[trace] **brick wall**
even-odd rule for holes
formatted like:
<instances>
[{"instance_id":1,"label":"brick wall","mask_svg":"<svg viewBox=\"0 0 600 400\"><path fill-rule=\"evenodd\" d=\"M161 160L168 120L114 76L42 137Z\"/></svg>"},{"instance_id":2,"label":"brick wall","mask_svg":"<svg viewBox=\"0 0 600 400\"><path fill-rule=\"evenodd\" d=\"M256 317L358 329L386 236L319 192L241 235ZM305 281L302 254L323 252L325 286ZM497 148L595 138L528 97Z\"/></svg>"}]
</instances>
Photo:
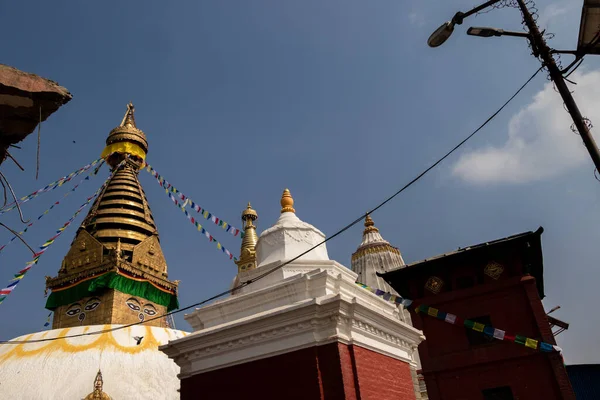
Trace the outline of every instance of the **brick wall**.
<instances>
[{"instance_id":1,"label":"brick wall","mask_svg":"<svg viewBox=\"0 0 600 400\"><path fill-rule=\"evenodd\" d=\"M366 400L377 399L414 400L415 396L409 364L363 348L336 343L299 350L281 355L204 373L183 379L181 383L181 400L189 400L201 398L219 398L224 399L259 398L263 400L277 399Z\"/></svg>"}]
</instances>

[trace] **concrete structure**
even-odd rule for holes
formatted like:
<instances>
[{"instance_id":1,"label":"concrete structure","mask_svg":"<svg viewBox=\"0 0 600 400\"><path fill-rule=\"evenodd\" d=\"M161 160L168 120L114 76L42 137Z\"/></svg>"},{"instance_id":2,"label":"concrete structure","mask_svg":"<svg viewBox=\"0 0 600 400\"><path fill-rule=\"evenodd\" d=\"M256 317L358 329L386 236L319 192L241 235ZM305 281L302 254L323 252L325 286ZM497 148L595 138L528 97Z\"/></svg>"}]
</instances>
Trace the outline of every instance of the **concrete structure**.
<instances>
[{"instance_id":1,"label":"concrete structure","mask_svg":"<svg viewBox=\"0 0 600 400\"><path fill-rule=\"evenodd\" d=\"M497 340L480 332L414 312L422 304L456 315L462 320L468 319L492 327L554 345L556 344L541 300L544 296L541 239L542 228L535 232L530 232L470 247L412 264L400 269L383 274L383 278L402 296L414 300L411 313L414 326L422 330L428 339L418 347L429 398L433 400L460 399L468 400L495 399L575 399L561 356L558 352L547 353L508 341Z\"/></svg>"},{"instance_id":2,"label":"concrete structure","mask_svg":"<svg viewBox=\"0 0 600 400\"><path fill-rule=\"evenodd\" d=\"M260 235L256 248L257 268L240 272L233 284L259 279L235 291L235 295L196 310L185 317L195 332L160 348L181 367L181 399L196 399L200 397L230 399L248 397L267 399L416 399L410 368L416 365L414 356L417 346L423 339L421 332L409 325L407 312L356 285L356 274L329 258L324 244L296 260L285 264L323 240L324 234L296 216L291 196L287 188L281 199L281 216L275 224Z\"/></svg>"}]
</instances>

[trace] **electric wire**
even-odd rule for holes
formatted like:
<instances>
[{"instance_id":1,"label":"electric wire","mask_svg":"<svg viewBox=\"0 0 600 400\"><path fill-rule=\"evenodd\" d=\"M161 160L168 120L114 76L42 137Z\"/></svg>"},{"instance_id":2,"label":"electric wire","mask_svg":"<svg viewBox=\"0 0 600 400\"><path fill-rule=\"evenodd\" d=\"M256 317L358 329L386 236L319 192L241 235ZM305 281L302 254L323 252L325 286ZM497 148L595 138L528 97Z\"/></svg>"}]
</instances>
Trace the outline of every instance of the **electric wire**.
<instances>
[{"instance_id":1,"label":"electric wire","mask_svg":"<svg viewBox=\"0 0 600 400\"><path fill-rule=\"evenodd\" d=\"M167 313L138 322L116 326L112 328L57 337L27 340L18 340L0 341L0 344L10 344L15 345L29 343L36 343L102 334L124 329L183 312L205 304L238 290L262 279L298 259L346 231L361 221L368 215L378 210L411 186L442 162L474 136L504 109L538 74L545 67L541 66L496 112L495 112L488 118L474 131L434 163L397 191L371 210L363 214L344 227L311 248L256 277L243 282L237 286L219 293L206 299L177 310L172 311Z\"/></svg>"}]
</instances>

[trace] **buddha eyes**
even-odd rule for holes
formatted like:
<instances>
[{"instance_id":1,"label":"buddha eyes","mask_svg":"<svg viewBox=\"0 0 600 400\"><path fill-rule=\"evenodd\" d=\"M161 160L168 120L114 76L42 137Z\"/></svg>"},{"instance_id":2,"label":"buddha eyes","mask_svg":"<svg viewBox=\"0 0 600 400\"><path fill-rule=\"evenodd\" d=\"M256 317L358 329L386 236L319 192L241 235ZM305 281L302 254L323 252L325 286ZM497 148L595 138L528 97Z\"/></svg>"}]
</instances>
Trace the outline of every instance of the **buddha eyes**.
<instances>
[{"instance_id":1,"label":"buddha eyes","mask_svg":"<svg viewBox=\"0 0 600 400\"><path fill-rule=\"evenodd\" d=\"M74 316L80 313L81 309L78 307L76 308L74 308L67 310L66 315L70 316Z\"/></svg>"},{"instance_id":2,"label":"buddha eyes","mask_svg":"<svg viewBox=\"0 0 600 400\"><path fill-rule=\"evenodd\" d=\"M97 308L100 304L100 302L99 300L95 300L91 302L89 302L87 303L84 309L86 311L92 311Z\"/></svg>"},{"instance_id":3,"label":"buddha eyes","mask_svg":"<svg viewBox=\"0 0 600 400\"><path fill-rule=\"evenodd\" d=\"M156 314L156 311L154 309L150 308L145 308L144 311L147 315L152 316Z\"/></svg>"},{"instance_id":4,"label":"buddha eyes","mask_svg":"<svg viewBox=\"0 0 600 400\"><path fill-rule=\"evenodd\" d=\"M139 312L138 316L142 322L145 314L149 316L153 316L157 314L155 307L151 304L147 304L141 305L137 299L133 298L129 298L126 302L127 305L132 311Z\"/></svg>"}]
</instances>

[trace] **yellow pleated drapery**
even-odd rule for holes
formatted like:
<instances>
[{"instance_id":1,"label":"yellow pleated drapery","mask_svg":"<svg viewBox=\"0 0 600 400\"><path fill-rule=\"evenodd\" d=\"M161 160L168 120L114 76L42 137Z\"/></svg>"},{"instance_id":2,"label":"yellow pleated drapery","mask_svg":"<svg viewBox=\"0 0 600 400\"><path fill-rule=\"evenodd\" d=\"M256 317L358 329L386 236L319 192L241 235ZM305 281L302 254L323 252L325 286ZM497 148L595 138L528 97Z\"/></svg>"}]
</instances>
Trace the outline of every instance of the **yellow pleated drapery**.
<instances>
[{"instance_id":1,"label":"yellow pleated drapery","mask_svg":"<svg viewBox=\"0 0 600 400\"><path fill-rule=\"evenodd\" d=\"M102 158L106 158L108 156L113 153L127 153L140 158L145 159L146 154L142 148L136 144L128 142L120 142L114 143L106 146L101 155Z\"/></svg>"}]
</instances>

